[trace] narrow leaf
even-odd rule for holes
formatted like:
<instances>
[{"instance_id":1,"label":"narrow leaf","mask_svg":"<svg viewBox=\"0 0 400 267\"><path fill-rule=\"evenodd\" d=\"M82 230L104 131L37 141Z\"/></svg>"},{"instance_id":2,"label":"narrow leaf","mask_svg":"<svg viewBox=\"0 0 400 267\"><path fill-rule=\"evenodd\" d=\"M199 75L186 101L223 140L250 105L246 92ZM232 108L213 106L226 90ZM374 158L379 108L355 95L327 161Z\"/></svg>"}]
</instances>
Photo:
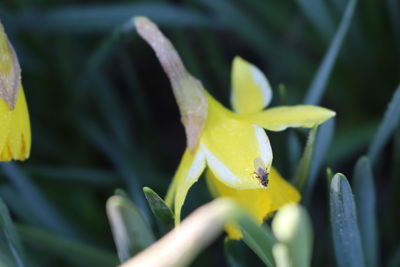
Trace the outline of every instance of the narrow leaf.
<instances>
[{"instance_id":1,"label":"narrow leaf","mask_svg":"<svg viewBox=\"0 0 400 267\"><path fill-rule=\"evenodd\" d=\"M331 226L336 257L336 261L339 267L354 266L365 266L360 234L357 221L356 209L351 188L345 176L341 174L335 174L331 182L330 191L330 214Z\"/></svg>"},{"instance_id":2,"label":"narrow leaf","mask_svg":"<svg viewBox=\"0 0 400 267\"><path fill-rule=\"evenodd\" d=\"M368 152L368 156L373 166L376 162L378 157L384 146L388 141L388 140L395 130L396 126L400 119L400 84L396 90L390 102L386 111L373 140L369 148Z\"/></svg>"},{"instance_id":3,"label":"narrow leaf","mask_svg":"<svg viewBox=\"0 0 400 267\"><path fill-rule=\"evenodd\" d=\"M148 187L144 187L143 189L144 193L152 212L153 213L155 217L160 230L163 233L167 232L173 228L174 226L174 214L161 197L150 188Z\"/></svg>"},{"instance_id":4,"label":"narrow leaf","mask_svg":"<svg viewBox=\"0 0 400 267\"><path fill-rule=\"evenodd\" d=\"M328 39L333 33L334 29L332 17L330 15L328 7L327 9L326 1L312 0L295 0L300 7L308 19L319 32L324 39Z\"/></svg>"},{"instance_id":5,"label":"narrow leaf","mask_svg":"<svg viewBox=\"0 0 400 267\"><path fill-rule=\"evenodd\" d=\"M371 167L368 158L362 156L358 161L355 167L353 175L353 184L355 200L357 210L357 214L365 258L367 266L372 267L378 266L378 244L377 221L376 203L374 179Z\"/></svg>"},{"instance_id":6,"label":"narrow leaf","mask_svg":"<svg viewBox=\"0 0 400 267\"><path fill-rule=\"evenodd\" d=\"M225 224L236 216L239 208L235 203L228 199L220 198L200 207L182 221L180 226L171 231L151 246L120 266L122 267L149 266L161 266L165 267L188 266L199 253L208 245L219 236L222 231Z\"/></svg>"},{"instance_id":7,"label":"narrow leaf","mask_svg":"<svg viewBox=\"0 0 400 267\"><path fill-rule=\"evenodd\" d=\"M313 156L312 157L312 163L310 167L310 172L307 184L305 189L304 196L304 203L309 203L316 181L317 177L319 174L326 157L329 148L333 138L335 125L335 118L332 118L320 126L316 137Z\"/></svg>"},{"instance_id":8,"label":"narrow leaf","mask_svg":"<svg viewBox=\"0 0 400 267\"><path fill-rule=\"evenodd\" d=\"M308 182L310 168L313 156L316 137L318 127L316 126L311 129L305 148L296 173L294 181L294 185L301 191L302 191Z\"/></svg>"},{"instance_id":9,"label":"narrow leaf","mask_svg":"<svg viewBox=\"0 0 400 267\"><path fill-rule=\"evenodd\" d=\"M79 234L72 226L45 197L40 191L24 173L18 168L16 164L12 163L2 163L0 166L5 175L16 188L26 203L29 203L31 209L43 225L57 232L59 232L69 236L78 237Z\"/></svg>"},{"instance_id":10,"label":"narrow leaf","mask_svg":"<svg viewBox=\"0 0 400 267\"><path fill-rule=\"evenodd\" d=\"M26 266L25 262L23 249L18 235L10 216L8 209L2 199L0 198L0 240L1 240L3 234L8 245L8 248L12 255L14 259L16 266L21 267Z\"/></svg>"},{"instance_id":11,"label":"narrow leaf","mask_svg":"<svg viewBox=\"0 0 400 267\"><path fill-rule=\"evenodd\" d=\"M225 257L229 266L232 267L243 267L247 266L246 262L243 256L243 251L240 246L241 242L240 241L227 238L225 238L224 243L224 251Z\"/></svg>"},{"instance_id":12,"label":"narrow leaf","mask_svg":"<svg viewBox=\"0 0 400 267\"><path fill-rule=\"evenodd\" d=\"M353 17L356 6L357 0L349 0L346 8L337 31L320 65L316 74L313 79L306 96L303 102L306 104L310 104L314 105L319 103L321 99L327 84L333 68L336 61L343 42L345 38L350 27L351 22Z\"/></svg>"},{"instance_id":13,"label":"narrow leaf","mask_svg":"<svg viewBox=\"0 0 400 267\"><path fill-rule=\"evenodd\" d=\"M276 241L271 231L267 225L263 227L256 224L250 217L243 213L236 220L243 235L243 240L259 257L267 266L275 266L275 262L272 253L272 247Z\"/></svg>"},{"instance_id":14,"label":"narrow leaf","mask_svg":"<svg viewBox=\"0 0 400 267\"><path fill-rule=\"evenodd\" d=\"M103 267L116 266L118 259L113 253L77 242L68 238L53 234L49 232L36 228L28 226L18 226L17 229L24 243L28 246L47 254L56 255L62 259L74 264L74 266L94 266Z\"/></svg>"},{"instance_id":15,"label":"narrow leaf","mask_svg":"<svg viewBox=\"0 0 400 267\"><path fill-rule=\"evenodd\" d=\"M130 258L134 254L142 250L152 244L155 239L151 229L136 206L128 199L119 195L115 195L108 199L106 207L107 207L107 213L111 226L120 261L123 262Z\"/></svg>"}]
</instances>

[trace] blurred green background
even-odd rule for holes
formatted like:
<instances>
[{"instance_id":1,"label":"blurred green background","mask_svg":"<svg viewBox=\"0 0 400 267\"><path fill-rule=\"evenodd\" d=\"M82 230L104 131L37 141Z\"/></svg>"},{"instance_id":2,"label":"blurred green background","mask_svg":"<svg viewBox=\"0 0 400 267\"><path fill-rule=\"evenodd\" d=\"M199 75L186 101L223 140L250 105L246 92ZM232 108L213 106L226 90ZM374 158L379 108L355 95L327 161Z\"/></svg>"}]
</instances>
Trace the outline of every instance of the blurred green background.
<instances>
[{"instance_id":1,"label":"blurred green background","mask_svg":"<svg viewBox=\"0 0 400 267\"><path fill-rule=\"evenodd\" d=\"M4 168L0 175L0 195L9 207L14 221L18 224L30 260L39 266L111 266L117 258L105 211L105 202L116 188L124 188L147 217L154 224L142 192L142 186L149 186L163 197L186 144L184 132L168 80L151 49L137 36L131 20L133 16L144 15L154 20L175 45L189 71L198 78L217 99L229 107L231 61L236 54L257 65L266 74L274 90L274 104L301 104L338 27L347 2L343 0L298 0L292 1L260 0L113 1L107 0L3 0L0 4L0 18L17 53L22 67L22 77L31 117L33 144L30 160ZM400 78L400 2L396 0L363 0L358 3L349 31L344 41L320 105L337 111L335 134L326 158L327 166L351 176L356 159L366 151ZM399 159L400 132L398 128L396 136L386 147L375 168L381 252L384 264L400 243L398 199L393 192L397 190L400 176ZM326 178L322 169L308 204L316 233L313 266L334 266L333 249L330 243ZM288 141L292 133L302 148L306 135L300 131L269 133L274 153L274 165L290 180L294 174L293 161L297 161L299 155ZM196 260L194 266L225 266L222 237ZM185 208L187 212L211 199L202 179L190 192ZM256 256L242 245L243 255L251 266L262 265Z\"/></svg>"}]
</instances>

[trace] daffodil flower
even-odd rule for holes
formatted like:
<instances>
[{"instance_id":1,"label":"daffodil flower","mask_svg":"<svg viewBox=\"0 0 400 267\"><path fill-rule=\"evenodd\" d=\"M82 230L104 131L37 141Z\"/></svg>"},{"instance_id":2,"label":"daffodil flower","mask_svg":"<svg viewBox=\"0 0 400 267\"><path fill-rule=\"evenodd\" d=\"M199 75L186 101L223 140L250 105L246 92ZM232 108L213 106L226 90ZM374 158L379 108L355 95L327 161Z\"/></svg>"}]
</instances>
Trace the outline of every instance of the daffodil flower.
<instances>
[{"instance_id":1,"label":"daffodil flower","mask_svg":"<svg viewBox=\"0 0 400 267\"><path fill-rule=\"evenodd\" d=\"M179 223L183 203L191 186L196 182L207 167L206 176L208 185L212 194L216 197L221 196L231 197L246 209L255 219L259 223L272 212L277 210L285 204L298 202L300 198L298 191L282 178L272 166L272 152L269 140L263 128L273 131L280 131L290 127L311 127L320 124L336 114L332 111L321 107L300 105L296 106L284 106L263 110L271 102L272 92L268 81L259 69L239 57L234 58L232 73L232 95L231 100L234 112L226 108L205 91L201 84L187 72L177 53L170 42L162 34L154 24L147 19L142 17L135 20L136 26L139 33L153 48L171 82L176 99L181 112L188 140L188 147L185 151L167 194L166 199L167 204L173 207L175 211L176 224ZM268 186L264 186L258 176L253 162L259 158L263 164L269 180ZM233 226L228 226L227 230L230 238L241 238L241 232Z\"/></svg>"},{"instance_id":2,"label":"daffodil flower","mask_svg":"<svg viewBox=\"0 0 400 267\"><path fill-rule=\"evenodd\" d=\"M19 160L23 160L29 157L31 142L31 137L29 117L27 106L24 93L21 82L21 74L19 63L15 52L7 37L1 22L0 24L0 161L9 161L13 159Z\"/></svg>"}]
</instances>

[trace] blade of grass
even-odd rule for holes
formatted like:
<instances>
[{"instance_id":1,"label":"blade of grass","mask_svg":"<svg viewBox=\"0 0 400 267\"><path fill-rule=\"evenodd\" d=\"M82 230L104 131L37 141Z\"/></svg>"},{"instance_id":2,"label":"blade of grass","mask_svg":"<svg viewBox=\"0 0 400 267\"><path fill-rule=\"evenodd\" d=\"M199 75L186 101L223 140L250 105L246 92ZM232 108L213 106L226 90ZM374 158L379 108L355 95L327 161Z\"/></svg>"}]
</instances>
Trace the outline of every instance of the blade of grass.
<instances>
[{"instance_id":1,"label":"blade of grass","mask_svg":"<svg viewBox=\"0 0 400 267\"><path fill-rule=\"evenodd\" d=\"M160 232L163 234L171 230L174 226L174 214L161 197L149 187L145 187L144 186L143 191L150 207L154 216L155 216Z\"/></svg>"},{"instance_id":2,"label":"blade of grass","mask_svg":"<svg viewBox=\"0 0 400 267\"><path fill-rule=\"evenodd\" d=\"M349 0L337 31L334 36L326 53L313 79L303 102L303 103L308 104L314 105L319 103L323 95L325 89L330 77L333 68L336 61L344 40L350 27L353 16L356 8L357 0Z\"/></svg>"},{"instance_id":3,"label":"blade of grass","mask_svg":"<svg viewBox=\"0 0 400 267\"><path fill-rule=\"evenodd\" d=\"M351 188L345 176L339 173L335 174L331 182L330 191L330 219L337 265L340 267L353 266L365 266L364 257L361 242L360 233L357 220L356 209Z\"/></svg>"},{"instance_id":4,"label":"blade of grass","mask_svg":"<svg viewBox=\"0 0 400 267\"><path fill-rule=\"evenodd\" d=\"M379 155L381 152L385 144L386 144L393 133L400 119L400 84L399 84L390 102L382 120L369 148L368 153L368 157L371 161L371 165L375 165Z\"/></svg>"},{"instance_id":5,"label":"blade of grass","mask_svg":"<svg viewBox=\"0 0 400 267\"><path fill-rule=\"evenodd\" d=\"M376 211L374 178L368 158L363 157L358 160L353 173L353 183L355 202L357 210L357 214L366 263L367 266L372 267L378 266L378 243L377 220L378 216Z\"/></svg>"},{"instance_id":6,"label":"blade of grass","mask_svg":"<svg viewBox=\"0 0 400 267\"><path fill-rule=\"evenodd\" d=\"M293 183L300 191L303 191L308 182L310 171L311 164L313 156L315 146L315 142L317 133L318 126L314 126L310 131L305 148L303 154L303 155L298 166Z\"/></svg>"},{"instance_id":7,"label":"blade of grass","mask_svg":"<svg viewBox=\"0 0 400 267\"><path fill-rule=\"evenodd\" d=\"M2 163L0 166L4 174L15 187L19 191L20 195L27 204L28 202L30 207L34 212L34 213L41 222L42 224L56 232L59 232L67 236L71 236L75 238L79 237L81 235L74 228L58 211L45 197L40 191L22 171L18 168L16 164L12 163Z\"/></svg>"},{"instance_id":8,"label":"blade of grass","mask_svg":"<svg viewBox=\"0 0 400 267\"><path fill-rule=\"evenodd\" d=\"M24 243L30 247L41 250L44 253L52 255L56 255L65 260L78 266L96 266L103 267L116 266L118 262L116 255L106 250L96 248L92 246L88 246L82 243L79 243L69 238L56 235L44 230L35 227L19 225L17 228L20 235Z\"/></svg>"},{"instance_id":9,"label":"blade of grass","mask_svg":"<svg viewBox=\"0 0 400 267\"><path fill-rule=\"evenodd\" d=\"M0 232L0 238L3 234L8 244L9 250L13 256L16 266L21 267L27 266L22 245L17 232L11 219L8 209L2 199L0 197L0 228L2 235Z\"/></svg>"},{"instance_id":10,"label":"blade of grass","mask_svg":"<svg viewBox=\"0 0 400 267\"><path fill-rule=\"evenodd\" d=\"M122 263L127 260L135 254L149 246L154 242L155 238L150 227L146 222L137 207L128 199L119 195L115 195L108 199L106 206L107 208L107 213L111 226L120 261Z\"/></svg>"}]
</instances>

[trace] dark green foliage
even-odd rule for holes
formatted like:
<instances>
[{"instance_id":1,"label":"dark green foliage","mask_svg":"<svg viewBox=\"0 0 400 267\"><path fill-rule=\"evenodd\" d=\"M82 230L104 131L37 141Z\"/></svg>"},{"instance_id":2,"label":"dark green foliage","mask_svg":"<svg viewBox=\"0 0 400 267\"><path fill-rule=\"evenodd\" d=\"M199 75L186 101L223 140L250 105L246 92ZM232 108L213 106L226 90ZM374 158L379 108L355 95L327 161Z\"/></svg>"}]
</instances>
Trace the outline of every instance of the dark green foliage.
<instances>
[{"instance_id":1,"label":"dark green foliage","mask_svg":"<svg viewBox=\"0 0 400 267\"><path fill-rule=\"evenodd\" d=\"M16 164L1 164L0 181L0 195L10 211L1 202L0 265L41 266L114 266L118 264L118 252L123 260L150 244L154 239L122 255L115 247L104 205L116 188L124 188L115 194L130 208L118 210L125 218L135 214L151 232L162 234L171 228L172 212L165 207L160 196L164 196L185 146L185 137L169 83L150 49L137 38L132 22L133 15L145 15L154 20L176 46L188 68L218 100L229 107L231 61L236 54L244 57L265 72L274 90L273 105L316 104L335 110L338 116L319 127L314 139L312 157L298 164L308 138L304 131L293 130L288 134L268 132L273 150L275 167L288 179L299 169L299 183L304 190L303 200L312 218L315 236L313 266L334 266L348 260L360 263L363 253L367 266L396 266L400 263L399 198L400 136L399 132L400 96L399 80L400 66L400 5L397 0L372 1L336 0L321 1L317 0L277 1L255 0L140 0L70 0L66 1L32 0L0 1L0 18L17 52L22 68L22 77L31 117L33 142L31 157L28 161ZM255 231L255 239L245 234L245 241L256 253L246 250L244 258L234 252L235 241L222 242L222 238L200 256L193 266L219 266L226 262L234 266L255 266L273 261L271 250L273 237L248 222L242 222ZM330 237L337 243L343 231L354 237L358 231L353 219L332 226L341 228L330 233L329 194L336 211L357 215L362 248L357 244L347 249L338 261ZM187 201L190 208L200 206L210 199L209 193L201 191ZM335 172L351 173L354 169L352 180L355 203L346 179ZM356 164L356 160L366 153L370 163L363 159ZM331 194L331 182L338 186ZM278 85L283 83L286 87L278 92ZM331 167L327 180L324 170ZM335 211L330 219L338 219Z\"/></svg>"}]
</instances>

